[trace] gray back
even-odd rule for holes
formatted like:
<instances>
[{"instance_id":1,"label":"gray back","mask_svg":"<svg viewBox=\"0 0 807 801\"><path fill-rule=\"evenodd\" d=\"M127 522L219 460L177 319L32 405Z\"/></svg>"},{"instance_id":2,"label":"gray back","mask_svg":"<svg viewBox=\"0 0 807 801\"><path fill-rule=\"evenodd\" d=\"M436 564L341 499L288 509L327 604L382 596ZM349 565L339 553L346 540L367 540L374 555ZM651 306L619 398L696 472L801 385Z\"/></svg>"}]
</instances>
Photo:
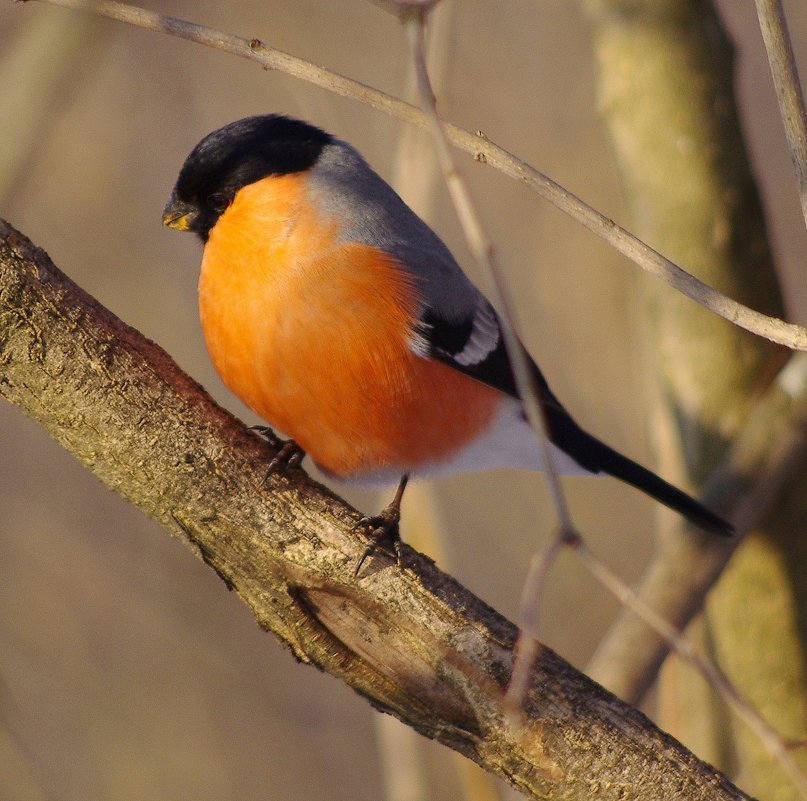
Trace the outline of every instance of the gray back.
<instances>
[{"instance_id":1,"label":"gray back","mask_svg":"<svg viewBox=\"0 0 807 801\"><path fill-rule=\"evenodd\" d=\"M473 316L483 298L463 273L448 249L430 227L417 216L351 145L340 140L335 140L324 148L313 170L309 184L314 199L324 214L336 216L343 221L342 240L358 242L383 249L391 254L408 268L416 278L427 305L437 310L440 316L450 322L457 321Z\"/></svg>"}]
</instances>

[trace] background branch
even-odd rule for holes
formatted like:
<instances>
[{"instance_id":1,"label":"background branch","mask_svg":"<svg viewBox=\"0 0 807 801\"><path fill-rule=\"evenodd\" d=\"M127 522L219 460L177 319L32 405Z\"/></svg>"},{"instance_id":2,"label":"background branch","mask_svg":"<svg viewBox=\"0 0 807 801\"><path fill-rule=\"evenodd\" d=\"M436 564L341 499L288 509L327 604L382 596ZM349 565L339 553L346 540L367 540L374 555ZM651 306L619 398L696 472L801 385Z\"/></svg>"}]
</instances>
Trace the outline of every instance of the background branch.
<instances>
[{"instance_id":1,"label":"background branch","mask_svg":"<svg viewBox=\"0 0 807 801\"><path fill-rule=\"evenodd\" d=\"M803 215L807 223L807 115L787 23L781 0L756 0L761 31L766 48L793 165Z\"/></svg>"},{"instance_id":2,"label":"background branch","mask_svg":"<svg viewBox=\"0 0 807 801\"><path fill-rule=\"evenodd\" d=\"M703 492L704 501L734 521L739 535L734 541L717 541L689 530L685 536L667 538L654 556L636 589L638 596L677 629L684 629L703 606L705 598L718 579L744 534L758 526L807 456L807 360L799 353L793 357L758 402L734 439L728 453L709 478ZM587 672L629 703L639 704L652 685L669 650L669 644L653 634L629 609L625 609L599 645L587 667Z\"/></svg>"}]
</instances>

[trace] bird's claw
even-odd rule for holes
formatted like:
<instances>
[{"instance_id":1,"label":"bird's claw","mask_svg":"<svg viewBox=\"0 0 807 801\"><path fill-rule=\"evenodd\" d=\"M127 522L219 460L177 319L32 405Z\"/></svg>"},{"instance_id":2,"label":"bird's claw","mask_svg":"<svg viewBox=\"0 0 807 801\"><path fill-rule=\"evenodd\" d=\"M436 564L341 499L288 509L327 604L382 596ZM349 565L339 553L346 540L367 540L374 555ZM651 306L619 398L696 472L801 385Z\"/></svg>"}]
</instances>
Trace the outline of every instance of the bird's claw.
<instances>
[{"instance_id":1,"label":"bird's claw","mask_svg":"<svg viewBox=\"0 0 807 801\"><path fill-rule=\"evenodd\" d=\"M269 463L262 483L264 483L271 474L280 468L293 469L299 467L306 453L294 440L290 439L284 441L276 435L272 429L266 426L254 425L249 428L256 432L277 451Z\"/></svg>"},{"instance_id":2,"label":"bird's claw","mask_svg":"<svg viewBox=\"0 0 807 801\"><path fill-rule=\"evenodd\" d=\"M394 503L377 515L363 517L355 524L354 529L364 529L371 540L360 557L354 569L354 578L358 575L365 561L374 554L379 547L391 547L399 566L403 567L403 558L399 528L400 516L400 510Z\"/></svg>"},{"instance_id":3,"label":"bird's claw","mask_svg":"<svg viewBox=\"0 0 807 801\"><path fill-rule=\"evenodd\" d=\"M304 450L293 440L287 440L280 448L268 465L268 475L283 465L287 469L293 469L299 467L306 454Z\"/></svg>"}]
</instances>

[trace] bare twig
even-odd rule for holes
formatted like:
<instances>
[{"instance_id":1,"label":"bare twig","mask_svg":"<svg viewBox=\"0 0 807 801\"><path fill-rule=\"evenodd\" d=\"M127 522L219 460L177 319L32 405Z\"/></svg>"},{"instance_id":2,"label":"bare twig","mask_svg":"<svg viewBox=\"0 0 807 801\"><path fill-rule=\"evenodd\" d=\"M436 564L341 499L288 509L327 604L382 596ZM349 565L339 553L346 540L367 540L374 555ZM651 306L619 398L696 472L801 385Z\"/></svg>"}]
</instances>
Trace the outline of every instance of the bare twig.
<instances>
[{"instance_id":1,"label":"bare twig","mask_svg":"<svg viewBox=\"0 0 807 801\"><path fill-rule=\"evenodd\" d=\"M781 0L755 0L762 34L767 52L779 105L794 168L803 215L807 224L807 117L804 100L786 20Z\"/></svg>"},{"instance_id":2,"label":"bare twig","mask_svg":"<svg viewBox=\"0 0 807 801\"><path fill-rule=\"evenodd\" d=\"M419 735L412 729L388 715L376 715L373 720L385 801L425 801L429 794L429 780ZM415 127L403 125L399 128L392 168L393 186L411 204L413 200L420 214L429 217L429 204L435 198L434 185L441 179L435 161L427 158L422 144L423 132ZM445 530L439 520L439 500L430 482L416 482L407 488L406 541L413 547L428 553L446 570L451 570L451 563L446 554ZM431 27L428 45L431 63L438 62L438 74L443 73L449 59L452 6L442 6L432 19L435 24ZM472 771L479 771L476 765L458 754L452 753L463 801L473 801L463 780ZM416 96L416 83L409 76L403 97L410 99ZM390 500L385 496L379 507Z\"/></svg>"},{"instance_id":3,"label":"bare twig","mask_svg":"<svg viewBox=\"0 0 807 801\"><path fill-rule=\"evenodd\" d=\"M474 203L460 174L454 163L437 109L425 61L424 44L425 12L415 5L405 22L410 41L410 50L418 81L421 103L426 114L434 146L443 175L470 250L488 280L488 289L494 303L503 313L500 320L503 337L514 375L516 385L525 408L526 415L543 449L549 485L561 529L566 532L574 532L574 526L548 443L538 390L533 375L530 358L514 331L514 305L509 288L496 259L494 246L484 229Z\"/></svg>"},{"instance_id":4,"label":"bare twig","mask_svg":"<svg viewBox=\"0 0 807 801\"><path fill-rule=\"evenodd\" d=\"M540 622L541 602L547 577L563 547L569 544L566 538L555 536L546 547L533 554L523 585L519 609L519 637L517 641L513 673L508 688L506 701L512 725L519 725L521 714L521 703L527 688L531 669L538 658L542 647L540 639Z\"/></svg>"},{"instance_id":5,"label":"bare twig","mask_svg":"<svg viewBox=\"0 0 807 801\"><path fill-rule=\"evenodd\" d=\"M729 298L688 273L530 165L493 143L481 132L474 134L451 124L444 124L445 135L452 144L524 184L608 243L634 263L715 314L750 332L795 350L807 350L807 329L758 312ZM258 39L246 39L193 23L110 0L40 0L49 4L89 11L139 27L172 35L253 60L268 69L276 69L343 96L352 98L407 122L422 127L429 125L425 115L413 106L370 87L268 46Z\"/></svg>"},{"instance_id":6,"label":"bare twig","mask_svg":"<svg viewBox=\"0 0 807 801\"><path fill-rule=\"evenodd\" d=\"M496 260L494 246L484 229L474 203L462 177L454 164L437 107L425 60L424 39L426 11L414 6L404 20L410 42L410 51L418 82L422 107L427 115L435 149L442 171L470 250L488 280L489 291L495 305L504 312L501 318L501 328L517 387L529 422L543 451L547 480L559 522L559 535L542 555L534 557L526 580L520 616L520 630L513 677L508 688L506 703L509 715L514 719L519 716L530 671L539 652L538 607L545 576L566 541L578 538L549 445L541 404L529 356L514 331L514 306L507 283Z\"/></svg>"}]
</instances>

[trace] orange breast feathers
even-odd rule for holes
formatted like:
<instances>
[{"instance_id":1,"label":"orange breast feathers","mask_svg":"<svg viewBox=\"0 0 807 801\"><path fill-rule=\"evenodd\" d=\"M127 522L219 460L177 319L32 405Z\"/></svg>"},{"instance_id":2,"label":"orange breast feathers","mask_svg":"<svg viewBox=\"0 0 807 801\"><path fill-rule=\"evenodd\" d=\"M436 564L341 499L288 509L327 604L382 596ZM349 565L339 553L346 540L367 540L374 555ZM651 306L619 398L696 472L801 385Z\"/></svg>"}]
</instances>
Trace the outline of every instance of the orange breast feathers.
<instances>
[{"instance_id":1,"label":"orange breast feathers","mask_svg":"<svg viewBox=\"0 0 807 801\"><path fill-rule=\"evenodd\" d=\"M412 352L419 297L413 278L388 254L364 244L339 242L338 220L324 217L308 199L304 174L266 178L242 189L211 231L204 253L199 291L202 326L213 363L227 386L261 417L292 438L326 471L340 478L392 476L447 460L489 425L502 398L501 394L445 365Z\"/></svg>"}]
</instances>

